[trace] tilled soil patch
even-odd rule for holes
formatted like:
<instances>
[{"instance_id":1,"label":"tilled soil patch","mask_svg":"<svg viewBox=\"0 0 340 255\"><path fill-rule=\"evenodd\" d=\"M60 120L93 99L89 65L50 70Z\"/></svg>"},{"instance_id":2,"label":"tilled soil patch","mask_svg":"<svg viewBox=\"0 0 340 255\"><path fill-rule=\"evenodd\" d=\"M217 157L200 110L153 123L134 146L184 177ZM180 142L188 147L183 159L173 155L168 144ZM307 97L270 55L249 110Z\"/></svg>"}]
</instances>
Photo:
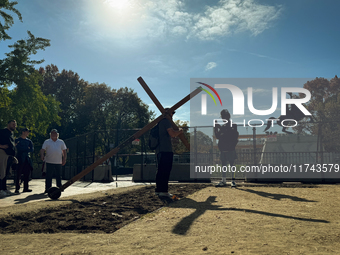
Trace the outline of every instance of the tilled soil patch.
<instances>
[{"instance_id":1,"label":"tilled soil patch","mask_svg":"<svg viewBox=\"0 0 340 255\"><path fill-rule=\"evenodd\" d=\"M49 208L13 215L8 215L0 218L0 234L13 233L60 233L64 232L85 233L112 233L124 226L148 213L155 211L160 208L166 206L168 203L160 199L154 193L154 186L147 186L142 188L121 194L115 194L109 195L96 199L85 201L72 200L72 203L54 208ZM207 184L178 184L169 186L169 192L175 194L180 198L185 197L203 188L207 187Z\"/></svg>"}]
</instances>

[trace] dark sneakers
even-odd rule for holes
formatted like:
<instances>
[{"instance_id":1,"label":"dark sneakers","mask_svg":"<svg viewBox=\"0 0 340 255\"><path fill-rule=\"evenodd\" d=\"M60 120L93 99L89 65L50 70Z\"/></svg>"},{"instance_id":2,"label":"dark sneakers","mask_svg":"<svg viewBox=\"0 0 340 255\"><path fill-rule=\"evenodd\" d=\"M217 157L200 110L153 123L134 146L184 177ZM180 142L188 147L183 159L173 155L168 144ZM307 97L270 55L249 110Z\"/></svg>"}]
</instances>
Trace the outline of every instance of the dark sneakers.
<instances>
[{"instance_id":1,"label":"dark sneakers","mask_svg":"<svg viewBox=\"0 0 340 255\"><path fill-rule=\"evenodd\" d=\"M30 189L25 189L27 190L23 190L23 192L32 192L32 190Z\"/></svg>"},{"instance_id":2,"label":"dark sneakers","mask_svg":"<svg viewBox=\"0 0 340 255\"><path fill-rule=\"evenodd\" d=\"M166 197L170 198L174 196L173 195L167 192L156 192L154 193L160 197Z\"/></svg>"},{"instance_id":3,"label":"dark sneakers","mask_svg":"<svg viewBox=\"0 0 340 255\"><path fill-rule=\"evenodd\" d=\"M225 181L221 181L216 185L214 186L216 187L226 187L227 185Z\"/></svg>"}]
</instances>

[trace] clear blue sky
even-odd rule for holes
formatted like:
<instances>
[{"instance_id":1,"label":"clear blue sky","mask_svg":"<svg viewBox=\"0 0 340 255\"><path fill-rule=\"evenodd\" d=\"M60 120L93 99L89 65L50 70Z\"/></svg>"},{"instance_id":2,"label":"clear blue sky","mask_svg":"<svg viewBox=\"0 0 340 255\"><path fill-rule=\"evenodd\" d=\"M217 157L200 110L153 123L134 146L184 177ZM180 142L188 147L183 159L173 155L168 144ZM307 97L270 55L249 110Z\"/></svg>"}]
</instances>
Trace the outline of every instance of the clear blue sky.
<instances>
[{"instance_id":1,"label":"clear blue sky","mask_svg":"<svg viewBox=\"0 0 340 255\"><path fill-rule=\"evenodd\" d=\"M320 77L331 78L338 74L340 65L339 32L339 17L340 1L328 0L323 1L311 0L213 0L207 1L197 0L39 0L18 0L16 7L23 16L23 24L16 19L16 24L8 31L13 41L1 42L0 58L4 57L3 53L10 50L5 46L26 37L29 29L35 36L51 39L51 46L37 54L36 59L46 59L42 66L54 64L60 69L71 70L78 73L82 79L92 82L105 83L113 88L128 87L134 89L142 100L158 113L157 109L136 80L141 75L165 107L171 106L190 93L190 78L277 78ZM187 104L178 110L176 117L182 120L189 120L190 105Z\"/></svg>"}]
</instances>

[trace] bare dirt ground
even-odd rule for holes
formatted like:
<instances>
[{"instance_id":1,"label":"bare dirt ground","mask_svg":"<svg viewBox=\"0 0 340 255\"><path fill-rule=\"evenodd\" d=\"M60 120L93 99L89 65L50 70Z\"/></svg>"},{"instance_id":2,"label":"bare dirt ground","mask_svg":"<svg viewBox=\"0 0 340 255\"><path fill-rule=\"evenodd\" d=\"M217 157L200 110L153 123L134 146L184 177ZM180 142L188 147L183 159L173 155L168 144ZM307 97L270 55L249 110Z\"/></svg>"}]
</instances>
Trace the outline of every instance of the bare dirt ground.
<instances>
[{"instance_id":1,"label":"bare dirt ground","mask_svg":"<svg viewBox=\"0 0 340 255\"><path fill-rule=\"evenodd\" d=\"M171 191L183 198L168 205L154 195L153 186L124 188L72 197L61 198L57 201L44 201L2 208L0 212L0 254L340 254L340 222L339 215L340 203L339 199L340 185L243 185L236 189L226 188L216 188L208 184L176 184L171 186Z\"/></svg>"}]
</instances>

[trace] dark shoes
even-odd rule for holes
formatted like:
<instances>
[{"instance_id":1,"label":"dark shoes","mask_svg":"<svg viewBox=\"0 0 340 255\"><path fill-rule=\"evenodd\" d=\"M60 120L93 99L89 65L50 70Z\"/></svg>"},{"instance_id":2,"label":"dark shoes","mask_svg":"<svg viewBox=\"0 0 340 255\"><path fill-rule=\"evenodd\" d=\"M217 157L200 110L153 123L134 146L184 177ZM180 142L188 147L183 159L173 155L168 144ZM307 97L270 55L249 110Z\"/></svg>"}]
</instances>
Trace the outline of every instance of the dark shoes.
<instances>
[{"instance_id":1,"label":"dark shoes","mask_svg":"<svg viewBox=\"0 0 340 255\"><path fill-rule=\"evenodd\" d=\"M30 189L24 189L23 192L32 192L32 190ZM20 194L19 190L15 190L15 194Z\"/></svg>"},{"instance_id":2,"label":"dark shoes","mask_svg":"<svg viewBox=\"0 0 340 255\"><path fill-rule=\"evenodd\" d=\"M155 192L155 195L158 195L160 197L166 197L170 198L174 196L173 195L167 192Z\"/></svg>"}]
</instances>

